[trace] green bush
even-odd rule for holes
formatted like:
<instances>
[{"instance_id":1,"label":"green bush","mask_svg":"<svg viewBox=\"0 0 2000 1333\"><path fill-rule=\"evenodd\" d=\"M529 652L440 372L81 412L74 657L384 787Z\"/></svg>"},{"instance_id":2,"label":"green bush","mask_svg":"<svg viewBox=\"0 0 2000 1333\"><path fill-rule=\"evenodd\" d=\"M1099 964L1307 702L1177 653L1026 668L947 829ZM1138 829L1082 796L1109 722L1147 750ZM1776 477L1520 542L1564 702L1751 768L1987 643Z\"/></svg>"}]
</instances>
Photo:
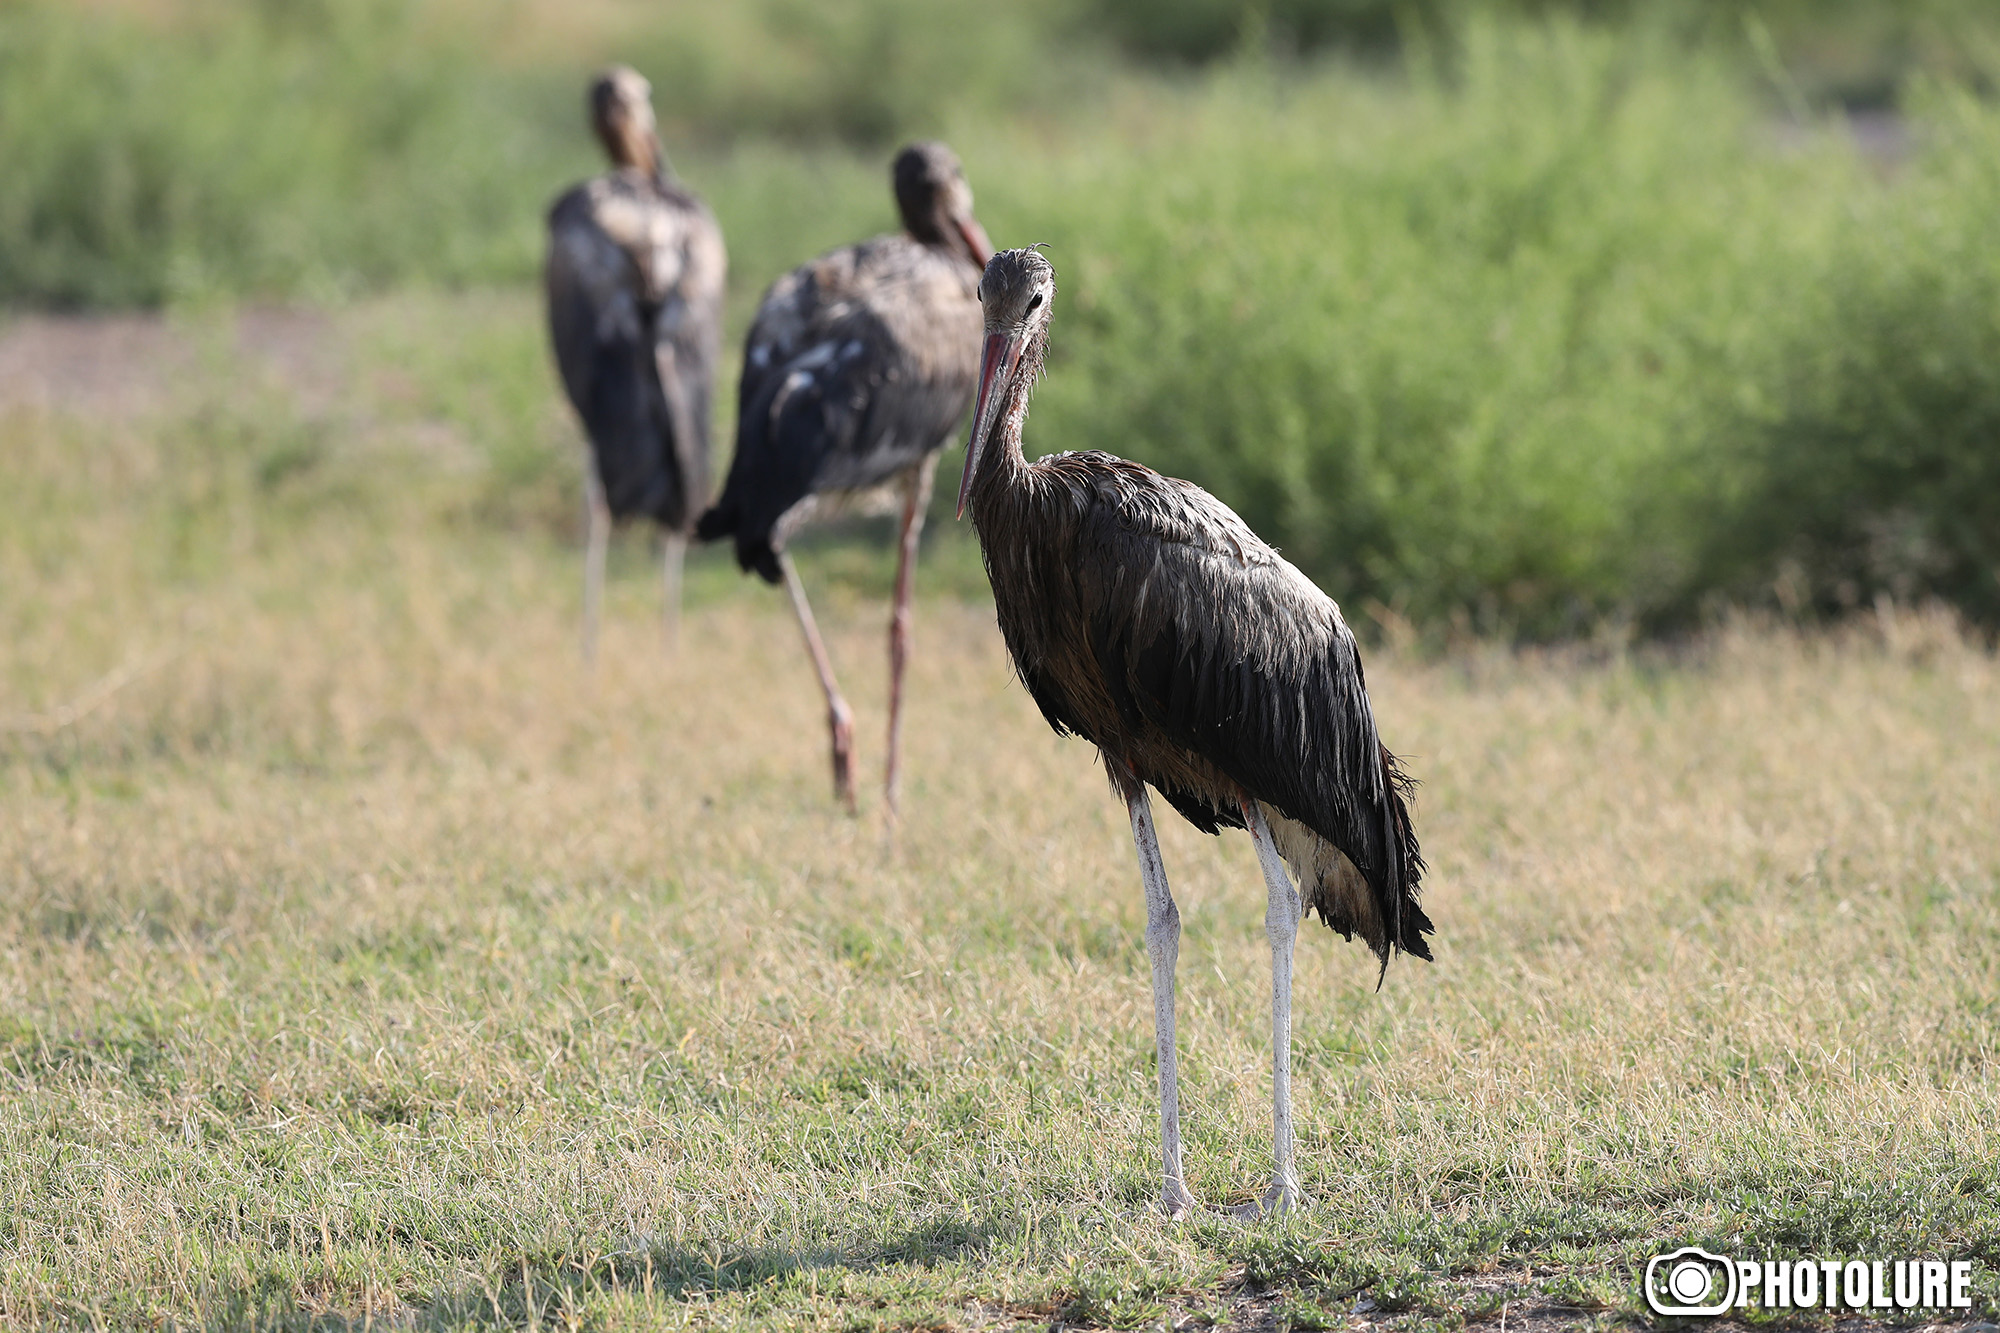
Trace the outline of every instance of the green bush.
<instances>
[{"instance_id":1,"label":"green bush","mask_svg":"<svg viewBox=\"0 0 2000 1333\"><path fill-rule=\"evenodd\" d=\"M1902 78L1913 70L1969 72L1965 42L1992 38L1994 16L1986 0L1082 0L1081 22L1112 37L1125 50L1140 57L1199 63L1259 48L1286 55L1308 55L1328 49L1377 54L1407 47L1449 48L1467 21L1485 17L1520 19L1566 18L1622 27L1641 24L1684 40L1739 44L1766 41L1798 85L1827 100L1866 104L1892 100Z\"/></svg>"},{"instance_id":2,"label":"green bush","mask_svg":"<svg viewBox=\"0 0 2000 1333\"><path fill-rule=\"evenodd\" d=\"M1016 0L1001 6L978 0L746 0L720 5L701 0L681 0L616 53L651 74L660 115L673 130L713 144L769 136L797 142L841 141L880 148L899 136L936 131L954 116L1005 114L1029 106L1069 106L1093 78L1102 78L1104 51L1069 20L1075 0Z\"/></svg>"},{"instance_id":3,"label":"green bush","mask_svg":"<svg viewBox=\"0 0 2000 1333\"><path fill-rule=\"evenodd\" d=\"M1038 171L981 164L981 175L1007 179L1018 206L999 219L1006 240L1047 240L1063 286L1053 365L1030 431L1037 448L1111 448L1208 485L1340 598L1377 599L1421 620L1467 611L1484 627L1543 634L1674 600L1698 560L1688 523L1713 471L1710 407L1739 391L1742 355L1860 181L1852 156L1835 146L1778 159L1762 140L1756 107L1725 67L1624 44L1570 23L1529 28L1480 22L1468 28L1456 78L1398 83L1338 77L1280 86L1245 75L1218 80L1195 106L1148 108L1149 148L1094 144Z\"/></svg>"},{"instance_id":4,"label":"green bush","mask_svg":"<svg viewBox=\"0 0 2000 1333\"><path fill-rule=\"evenodd\" d=\"M735 187L746 194L729 234L757 287L812 248L848 237L819 228L857 216L855 181L865 176L871 227L890 224L883 147L900 133L939 131L948 111L1024 102L1058 87L1076 66L1048 48L1044 26L964 1L856 0L810 6L787 0L737 6L681 5L613 51L574 50L525 67L462 39L445 7L422 0L260 0L244 5L192 5L171 24L29 0L0 8L0 301L66 306L149 305L208 294L322 298L416 281L457 285L525 280L539 268L542 210L560 187L603 166L585 123L582 92L591 69L616 55L652 75L672 157L724 210Z\"/></svg>"},{"instance_id":5,"label":"green bush","mask_svg":"<svg viewBox=\"0 0 2000 1333\"><path fill-rule=\"evenodd\" d=\"M62 304L131 304L210 292L325 293L422 277L465 282L518 276L539 247L534 210L542 179L583 154L544 127L560 123L419 30L415 8L383 2L312 5L267 0L166 30L107 14L20 3L0 13L0 298Z\"/></svg>"},{"instance_id":6,"label":"green bush","mask_svg":"<svg viewBox=\"0 0 2000 1333\"><path fill-rule=\"evenodd\" d=\"M1035 448L1109 448L1203 483L1343 601L1382 604L1423 623L1461 616L1483 631L1537 636L1575 632L1609 615L1667 629L1721 600L1836 611L1877 597L1939 598L2000 624L2000 110L1944 85L1911 98L1908 161L1869 162L1838 124L1782 127L1726 55L1699 56L1660 32L1649 38L1559 20L1532 25L1476 19L1459 29L1446 73L1272 79L1255 66L1226 70L1192 98L1146 100L1116 118L1148 126L1139 148L1112 136L1029 161L981 163L981 174L1007 180L1016 203L996 235L1049 241L1065 292L1054 358L1030 434Z\"/></svg>"},{"instance_id":7,"label":"green bush","mask_svg":"<svg viewBox=\"0 0 2000 1333\"><path fill-rule=\"evenodd\" d=\"M1306 54L1334 46L1376 53L1396 46L1407 33L1439 29L1469 6L1461 0L1090 0L1090 18L1128 51L1144 57L1199 62L1229 55L1250 44L1261 43L1281 51Z\"/></svg>"},{"instance_id":8,"label":"green bush","mask_svg":"<svg viewBox=\"0 0 2000 1333\"><path fill-rule=\"evenodd\" d=\"M1690 585L1698 593L1744 598L1774 594L1792 605L1837 612L1886 594L1901 599L1944 598L1988 623L2000 623L2000 114L1966 96L1935 89L1923 103L1927 149L1896 188L1863 198L1821 263L1801 275L1787 320L1774 322L1757 393L1745 396L1720 428L1741 443L1739 463L1706 528L1705 562Z\"/></svg>"}]
</instances>

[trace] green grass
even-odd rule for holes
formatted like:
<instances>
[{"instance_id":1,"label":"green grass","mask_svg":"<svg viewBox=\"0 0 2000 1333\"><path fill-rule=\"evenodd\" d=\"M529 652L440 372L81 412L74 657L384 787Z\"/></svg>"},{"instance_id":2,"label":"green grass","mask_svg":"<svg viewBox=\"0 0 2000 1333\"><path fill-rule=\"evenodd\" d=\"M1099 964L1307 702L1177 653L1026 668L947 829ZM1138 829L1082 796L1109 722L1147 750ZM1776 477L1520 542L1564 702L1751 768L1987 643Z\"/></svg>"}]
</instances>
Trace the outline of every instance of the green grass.
<instances>
[{"instance_id":1,"label":"green grass","mask_svg":"<svg viewBox=\"0 0 2000 1333\"><path fill-rule=\"evenodd\" d=\"M1439 962L1395 967L1380 994L1366 954L1316 930L1300 949L1296 1051L1301 1164L1314 1209L1282 1224L1166 1223L1148 1214L1155 1136L1143 919L1125 824L1086 746L1054 739L1009 676L985 603L937 595L974 566L960 530L940 533L923 573L901 848L832 808L817 695L779 598L710 557L694 566L685 656L662 658L643 543L620 544L599 674L576 662L577 557L559 525L574 482L502 480L479 423L529 415L553 456L567 429L546 385L498 408L408 351L434 325L486 332L452 353L530 373L529 301L509 296L365 303L328 322L345 371L315 399L194 325L214 359L176 377L151 415L6 413L0 430L0 886L0 1320L42 1326L973 1327L1005 1320L1122 1328L1193 1317L1336 1324L1364 1299L1371 1322L1418 1330L1560 1307L1572 1323L1641 1318L1633 1276L1648 1254L1685 1242L1757 1257L1924 1254L1976 1260L1982 1314L1996 1310L1996 827L2000 665L1942 614L1890 607L1836 635L1740 622L1674 654L1371 651L1382 728L1418 772ZM1246 1199L1268 1168L1263 893L1247 843L1164 830L1187 931L1179 976L1190 1182L1210 1202ZM863 773L879 772L886 549L859 581L860 545L812 555L805 566L861 722Z\"/></svg>"}]
</instances>

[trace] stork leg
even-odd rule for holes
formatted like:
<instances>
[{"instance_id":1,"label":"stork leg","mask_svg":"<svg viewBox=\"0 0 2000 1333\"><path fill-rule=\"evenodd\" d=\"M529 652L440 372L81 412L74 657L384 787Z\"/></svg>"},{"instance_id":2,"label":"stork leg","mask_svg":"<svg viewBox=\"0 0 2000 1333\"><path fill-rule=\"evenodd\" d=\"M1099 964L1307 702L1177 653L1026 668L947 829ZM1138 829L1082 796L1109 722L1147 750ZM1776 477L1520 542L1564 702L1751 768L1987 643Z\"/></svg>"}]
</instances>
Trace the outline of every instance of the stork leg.
<instances>
[{"instance_id":1,"label":"stork leg","mask_svg":"<svg viewBox=\"0 0 2000 1333\"><path fill-rule=\"evenodd\" d=\"M585 512L586 538L583 619L581 649L586 665L595 666L606 557L611 518L605 493L594 459L587 456L585 468Z\"/></svg>"},{"instance_id":2,"label":"stork leg","mask_svg":"<svg viewBox=\"0 0 2000 1333\"><path fill-rule=\"evenodd\" d=\"M1135 777L1121 781L1128 807L1147 908L1146 945L1152 972L1162 1147L1163 1185L1160 1206L1169 1217L1179 1218L1191 1210L1195 1201L1184 1180L1179 1118L1175 1012L1175 978L1181 929L1179 912L1169 889L1147 791Z\"/></svg>"},{"instance_id":3,"label":"stork leg","mask_svg":"<svg viewBox=\"0 0 2000 1333\"><path fill-rule=\"evenodd\" d=\"M685 533L671 530L664 533L662 565L663 579L662 602L662 624L664 643L667 651L672 654L678 650L679 640L684 564L688 541Z\"/></svg>"},{"instance_id":4,"label":"stork leg","mask_svg":"<svg viewBox=\"0 0 2000 1333\"><path fill-rule=\"evenodd\" d=\"M931 493L938 457L933 451L909 475L901 521L899 554L889 635L890 670L888 752L885 785L886 804L891 820L899 815L900 781L900 744L903 686L911 639L911 601L914 570L920 538Z\"/></svg>"},{"instance_id":5,"label":"stork leg","mask_svg":"<svg viewBox=\"0 0 2000 1333\"><path fill-rule=\"evenodd\" d=\"M857 810L852 770L853 713L838 689L829 658L789 552L780 550L778 556L792 604L827 701L836 799L845 805L851 815Z\"/></svg>"},{"instance_id":6,"label":"stork leg","mask_svg":"<svg viewBox=\"0 0 2000 1333\"><path fill-rule=\"evenodd\" d=\"M1294 946L1304 904L1289 871L1277 849L1260 803L1247 797L1240 803L1246 824L1254 842L1267 886L1266 928L1272 955L1274 1182L1258 1203L1244 1205L1232 1211L1250 1217L1286 1212L1303 1205L1304 1200L1295 1171L1290 1086L1291 999Z\"/></svg>"}]
</instances>

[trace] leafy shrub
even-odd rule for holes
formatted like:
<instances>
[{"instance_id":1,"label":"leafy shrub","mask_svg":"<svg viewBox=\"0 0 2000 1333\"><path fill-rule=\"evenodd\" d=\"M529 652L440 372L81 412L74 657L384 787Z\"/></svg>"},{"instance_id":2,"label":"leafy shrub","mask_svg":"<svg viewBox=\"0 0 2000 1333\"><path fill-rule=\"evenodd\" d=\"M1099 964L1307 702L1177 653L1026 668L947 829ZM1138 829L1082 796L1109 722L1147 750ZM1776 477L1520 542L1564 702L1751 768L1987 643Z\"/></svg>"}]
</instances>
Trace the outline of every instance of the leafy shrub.
<instances>
[{"instance_id":1,"label":"leafy shrub","mask_svg":"<svg viewBox=\"0 0 2000 1333\"><path fill-rule=\"evenodd\" d=\"M1451 46L1467 22L1483 18L1537 19L1564 18L1618 26L1638 24L1688 40L1736 45L1762 42L1791 69L1796 85L1827 101L1874 103L1891 102L1903 77L1912 71L1970 73L1964 43L1992 36L1992 15L1984 0L1921 0L1917 3L1886 3L1882 0L1083 0L1086 22L1110 35L1123 49L1141 57L1189 62L1211 61L1261 47L1283 54L1313 54L1330 48L1368 54L1401 48Z\"/></svg>"},{"instance_id":2,"label":"leafy shrub","mask_svg":"<svg viewBox=\"0 0 2000 1333\"><path fill-rule=\"evenodd\" d=\"M531 202L544 186L521 187L570 156L540 129L544 121L441 42L424 38L411 6L386 3L306 5L267 0L160 31L137 19L23 3L0 10L0 233L0 297L67 304L148 303L211 291L327 292L424 276L463 282L522 273L539 244Z\"/></svg>"},{"instance_id":3,"label":"leafy shrub","mask_svg":"<svg viewBox=\"0 0 2000 1333\"><path fill-rule=\"evenodd\" d=\"M1693 562L1678 493L1707 487L1688 472L1712 402L1737 390L1737 343L1759 326L1854 175L1844 152L1806 153L1778 162L1758 143L1755 106L1724 68L1651 53L1577 27L1471 26L1458 78L1406 87L1351 78L1274 85L1246 77L1220 79L1192 110L1147 109L1148 147L1082 150L1050 172L994 171L1029 197L1003 220L1002 236L1049 241L1063 288L1053 367L1030 430L1036 448L1111 448L1209 486L1339 598L1377 599L1423 620L1466 610L1485 628L1555 633L1674 593Z\"/></svg>"},{"instance_id":4,"label":"leafy shrub","mask_svg":"<svg viewBox=\"0 0 2000 1333\"><path fill-rule=\"evenodd\" d=\"M936 132L953 117L1001 114L1034 105L1071 105L1079 89L1101 75L1104 51L1067 21L1072 0L1021 0L998 6L978 0L753 0L727 5L681 0L620 47L621 56L652 72L662 119L711 143L763 136L803 142L838 140L880 148L901 135Z\"/></svg>"},{"instance_id":5,"label":"leafy shrub","mask_svg":"<svg viewBox=\"0 0 2000 1333\"><path fill-rule=\"evenodd\" d=\"M1822 263L1803 276L1788 320L1775 324L1761 393L1748 397L1725 429L1743 441L1739 469L1708 530L1707 561L1693 583L1698 591L1753 598L1771 591L1791 605L1838 611L1886 594L1899 599L1944 598L1989 623L2000 623L2000 115L1963 95L1934 90L1926 105L1930 145L1898 188L1865 199Z\"/></svg>"}]
</instances>

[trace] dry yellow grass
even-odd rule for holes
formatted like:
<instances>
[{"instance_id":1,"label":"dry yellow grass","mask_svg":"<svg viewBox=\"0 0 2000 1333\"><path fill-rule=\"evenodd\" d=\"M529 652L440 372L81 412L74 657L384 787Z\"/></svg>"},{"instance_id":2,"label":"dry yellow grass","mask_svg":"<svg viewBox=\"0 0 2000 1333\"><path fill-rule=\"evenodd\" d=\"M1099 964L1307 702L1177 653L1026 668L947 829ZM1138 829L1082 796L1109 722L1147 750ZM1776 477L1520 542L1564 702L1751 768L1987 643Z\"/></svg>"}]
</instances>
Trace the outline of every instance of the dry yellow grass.
<instances>
[{"instance_id":1,"label":"dry yellow grass","mask_svg":"<svg viewBox=\"0 0 2000 1333\"><path fill-rule=\"evenodd\" d=\"M1010 676L986 607L937 598L920 605L901 847L832 807L813 683L778 597L713 563L696 568L683 656L661 655L648 565L625 552L596 677L578 667L574 552L467 520L461 476L381 421L339 424L302 482L192 419L106 424L15 413L0 443L0 803L0 1319L213 1325L418 1315L433 1323L968 1325L1013 1317L1121 1324L1232 1310L1232 1294L1275 1291L1283 1318L1341 1320L1360 1291L1396 1320L1482 1318L1489 1294L1629 1310L1634 1266L1659 1247L1698 1240L1760 1257L1996 1253L2000 665L1940 615L1891 611L1834 634L1736 625L1680 653L1369 655L1383 732L1417 772L1438 963L1394 966L1380 995L1366 952L1316 928L1301 940L1296 1028L1305 1217L1261 1228L1149 1218L1154 1112L1142 912L1125 821L1084 744L1054 739ZM1207 1200L1244 1198L1264 1175L1268 1128L1263 890L1248 843L1170 826L1164 851L1186 918L1181 1005L1191 1184ZM884 607L835 588L823 613L859 712L865 771L879 778ZM291 439L279 409L244 439Z\"/></svg>"}]
</instances>

